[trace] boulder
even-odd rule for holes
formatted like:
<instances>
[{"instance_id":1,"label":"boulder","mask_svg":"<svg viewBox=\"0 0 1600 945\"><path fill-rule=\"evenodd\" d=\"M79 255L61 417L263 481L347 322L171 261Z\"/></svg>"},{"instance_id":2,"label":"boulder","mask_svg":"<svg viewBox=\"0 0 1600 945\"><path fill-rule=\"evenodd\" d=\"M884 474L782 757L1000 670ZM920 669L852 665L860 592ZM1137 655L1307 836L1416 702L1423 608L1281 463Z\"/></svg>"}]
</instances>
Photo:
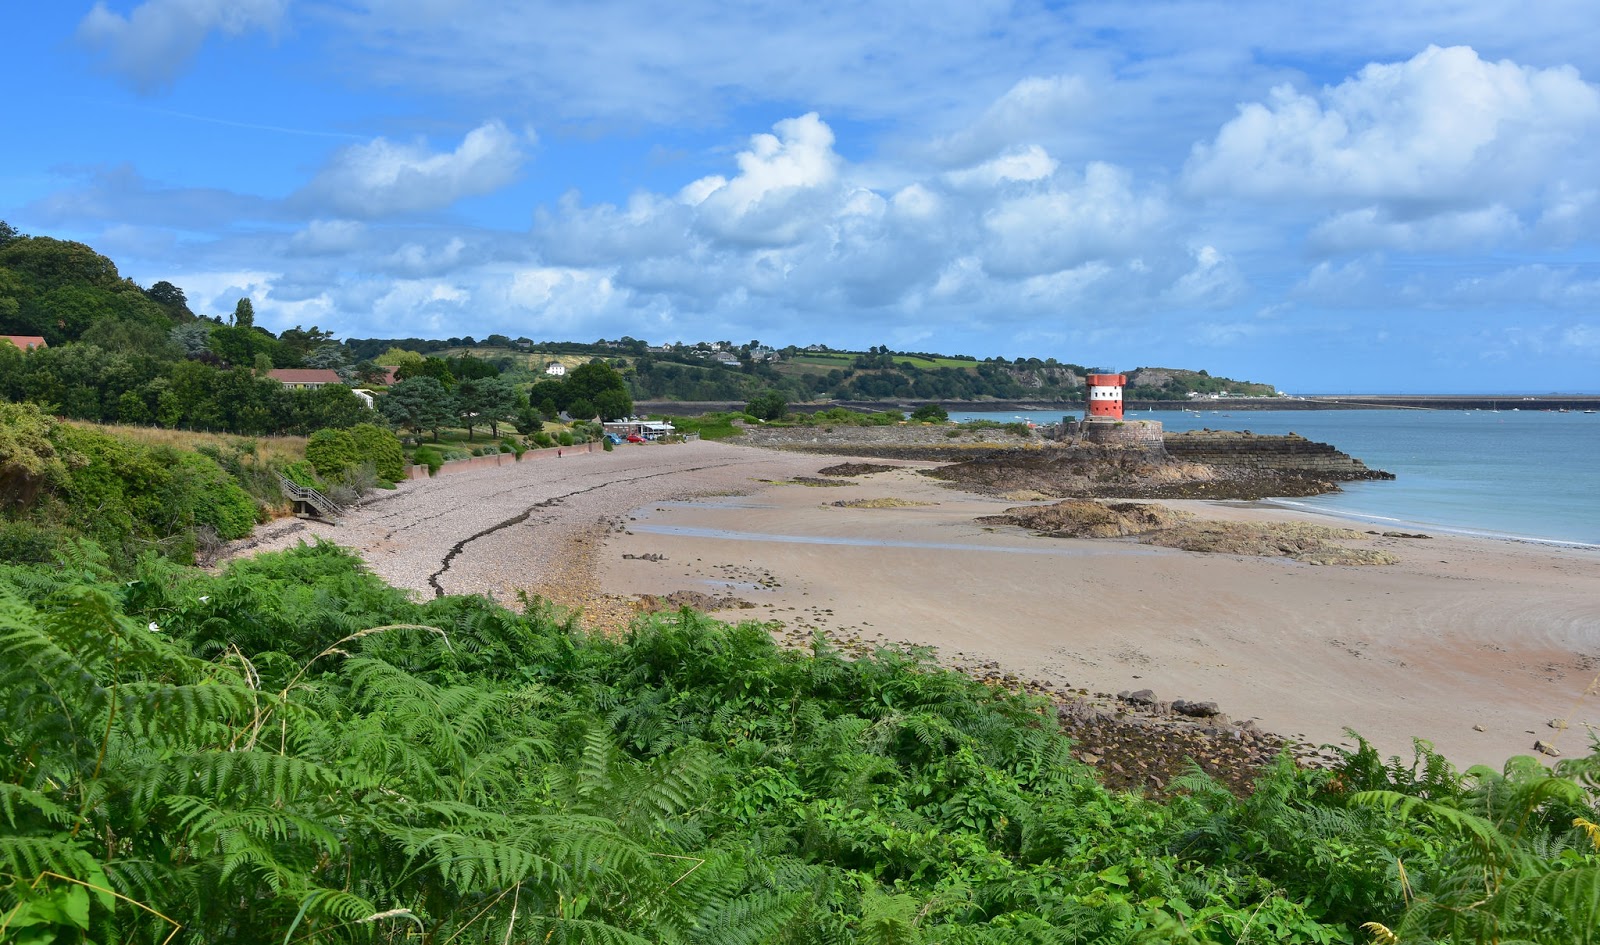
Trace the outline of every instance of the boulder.
<instances>
[{"instance_id":1,"label":"boulder","mask_svg":"<svg viewBox=\"0 0 1600 945\"><path fill-rule=\"evenodd\" d=\"M1172 702L1172 710L1179 714L1199 718L1209 718L1219 715L1220 711L1215 702L1195 702L1179 699Z\"/></svg>"}]
</instances>

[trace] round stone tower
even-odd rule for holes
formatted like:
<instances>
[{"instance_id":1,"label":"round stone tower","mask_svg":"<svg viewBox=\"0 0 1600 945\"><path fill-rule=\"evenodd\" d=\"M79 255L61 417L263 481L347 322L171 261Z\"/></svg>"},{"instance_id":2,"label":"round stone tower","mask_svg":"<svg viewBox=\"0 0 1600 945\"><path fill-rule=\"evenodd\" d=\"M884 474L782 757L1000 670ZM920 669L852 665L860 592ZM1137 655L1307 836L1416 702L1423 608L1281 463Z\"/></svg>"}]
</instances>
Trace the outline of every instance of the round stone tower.
<instances>
[{"instance_id":1,"label":"round stone tower","mask_svg":"<svg viewBox=\"0 0 1600 945\"><path fill-rule=\"evenodd\" d=\"M1096 371L1087 376L1087 408L1084 422L1078 431L1085 441L1097 445L1133 448L1164 454L1163 427L1160 422L1144 420L1124 421L1123 389L1127 382L1127 375Z\"/></svg>"},{"instance_id":2,"label":"round stone tower","mask_svg":"<svg viewBox=\"0 0 1600 945\"><path fill-rule=\"evenodd\" d=\"M1121 374L1093 373L1087 376L1087 420L1101 419L1118 420L1123 419L1123 388L1126 383L1126 376Z\"/></svg>"}]
</instances>

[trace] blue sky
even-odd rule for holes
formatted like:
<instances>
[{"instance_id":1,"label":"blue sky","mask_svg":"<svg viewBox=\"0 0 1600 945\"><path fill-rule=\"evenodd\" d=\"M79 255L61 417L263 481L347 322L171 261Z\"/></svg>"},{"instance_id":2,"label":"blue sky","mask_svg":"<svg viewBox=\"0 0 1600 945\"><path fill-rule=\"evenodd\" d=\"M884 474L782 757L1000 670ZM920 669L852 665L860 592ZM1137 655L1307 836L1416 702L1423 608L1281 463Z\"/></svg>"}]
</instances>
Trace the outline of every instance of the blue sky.
<instances>
[{"instance_id":1,"label":"blue sky","mask_svg":"<svg viewBox=\"0 0 1600 945\"><path fill-rule=\"evenodd\" d=\"M0 216L26 233L87 241L143 286L168 279L204 314L226 313L246 294L266 327L319 326L343 337L505 335L549 339L729 340L1041 357L1112 367L1180 366L1272 383L1292 392L1600 390L1600 5L1590 0L1363 0L1317 5L1241 0L898 3L551 3L480 0L161 0L91 3L9 4L0 41L12 80L0 150Z\"/></svg>"}]
</instances>

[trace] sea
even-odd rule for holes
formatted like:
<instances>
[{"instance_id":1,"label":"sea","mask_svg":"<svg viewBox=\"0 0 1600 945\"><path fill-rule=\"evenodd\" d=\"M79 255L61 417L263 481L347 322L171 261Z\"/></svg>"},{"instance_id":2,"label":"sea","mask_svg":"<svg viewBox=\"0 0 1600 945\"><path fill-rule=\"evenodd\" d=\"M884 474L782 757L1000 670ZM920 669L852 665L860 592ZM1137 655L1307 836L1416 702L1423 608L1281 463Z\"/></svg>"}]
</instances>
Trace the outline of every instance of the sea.
<instances>
[{"instance_id":1,"label":"sea","mask_svg":"<svg viewBox=\"0 0 1600 945\"><path fill-rule=\"evenodd\" d=\"M1341 492L1308 498L1266 500L1282 507L1309 510L1398 530L1413 528L1514 540L1600 548L1600 414L1522 409L1513 405L1494 410L1433 409L1237 411L1219 409L1134 411L1127 418L1157 420L1171 433L1202 429L1243 431L1276 435L1292 433L1331 445L1375 468L1395 473L1396 480L1344 483ZM1082 411L1056 409L1031 412L952 412L950 419L1025 420L1044 425Z\"/></svg>"}]
</instances>

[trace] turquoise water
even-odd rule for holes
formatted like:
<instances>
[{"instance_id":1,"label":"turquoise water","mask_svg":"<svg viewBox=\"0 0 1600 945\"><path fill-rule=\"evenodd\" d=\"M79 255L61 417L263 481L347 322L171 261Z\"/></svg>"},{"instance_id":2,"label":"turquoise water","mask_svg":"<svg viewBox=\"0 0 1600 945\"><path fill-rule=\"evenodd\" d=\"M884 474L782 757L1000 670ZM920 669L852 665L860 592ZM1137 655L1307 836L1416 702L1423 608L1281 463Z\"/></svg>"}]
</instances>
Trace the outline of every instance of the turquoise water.
<instances>
[{"instance_id":1,"label":"turquoise water","mask_svg":"<svg viewBox=\"0 0 1600 945\"><path fill-rule=\"evenodd\" d=\"M1172 433L1205 428L1272 434L1294 433L1327 443L1397 477L1394 481L1346 483L1343 493L1273 502L1398 527L1411 526L1501 537L1600 546L1600 414L1507 410L1497 412L1449 410L1258 411L1162 411L1130 413L1129 418L1158 420ZM1060 421L1063 410L1022 413L952 413L952 419L1030 420L1041 423Z\"/></svg>"}]
</instances>

